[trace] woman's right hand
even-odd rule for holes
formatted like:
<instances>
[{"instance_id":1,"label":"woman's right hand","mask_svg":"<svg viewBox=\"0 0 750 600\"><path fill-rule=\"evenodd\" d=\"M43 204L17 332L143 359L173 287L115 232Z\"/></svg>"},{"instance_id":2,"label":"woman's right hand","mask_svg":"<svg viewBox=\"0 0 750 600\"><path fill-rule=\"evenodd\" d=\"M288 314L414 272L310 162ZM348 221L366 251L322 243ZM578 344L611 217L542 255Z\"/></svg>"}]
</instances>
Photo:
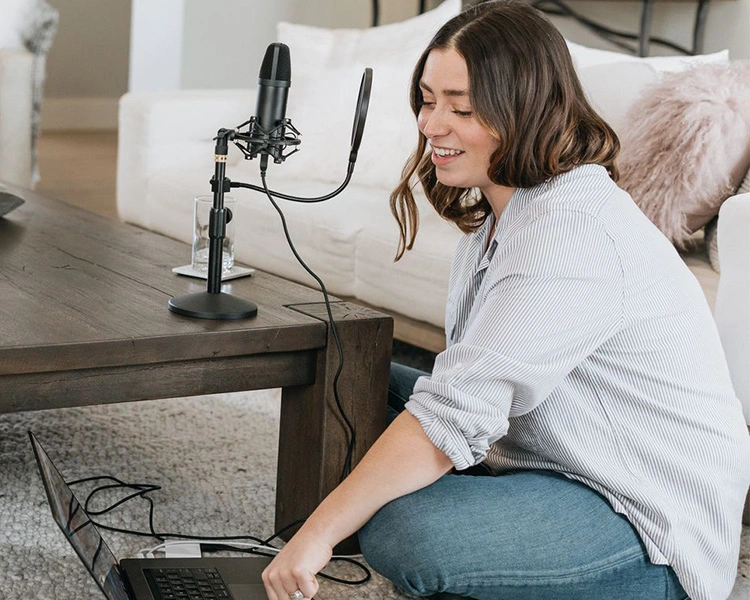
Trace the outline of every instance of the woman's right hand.
<instances>
[{"instance_id":1,"label":"woman's right hand","mask_svg":"<svg viewBox=\"0 0 750 600\"><path fill-rule=\"evenodd\" d=\"M318 590L319 586L316 575L330 561L332 554L332 546L300 530L284 547L264 571L262 577L269 600L298 600L293 594L298 590L302 593L304 598L308 600L314 597Z\"/></svg>"}]
</instances>

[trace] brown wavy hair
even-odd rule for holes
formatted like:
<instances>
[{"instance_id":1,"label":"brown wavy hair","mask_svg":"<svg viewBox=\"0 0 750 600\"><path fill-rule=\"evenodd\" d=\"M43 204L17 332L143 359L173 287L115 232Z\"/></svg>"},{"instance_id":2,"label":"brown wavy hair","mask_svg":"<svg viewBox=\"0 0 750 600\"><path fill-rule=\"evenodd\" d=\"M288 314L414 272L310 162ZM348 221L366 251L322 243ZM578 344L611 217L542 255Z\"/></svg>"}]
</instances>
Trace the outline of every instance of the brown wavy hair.
<instances>
[{"instance_id":1,"label":"brown wavy hair","mask_svg":"<svg viewBox=\"0 0 750 600\"><path fill-rule=\"evenodd\" d=\"M438 31L417 62L410 84L410 104L416 117L424 101L419 85L428 55L433 49L457 51L466 62L469 80L469 97L475 117L499 140L499 146L490 158L488 177L496 184L513 188L530 188L583 164L592 163L604 166L613 180L619 178L615 160L621 146L616 134L589 104L576 73L565 39L543 14L521 0L493 0L470 7L449 21ZM482 225L491 211L488 199L471 189L445 186L438 181L424 135L420 132L417 148L405 164L400 182L390 196L391 210L400 227L400 241L395 261L414 246L420 218L412 191L418 180L432 205L440 216L454 223L465 233L473 232Z\"/></svg>"}]
</instances>

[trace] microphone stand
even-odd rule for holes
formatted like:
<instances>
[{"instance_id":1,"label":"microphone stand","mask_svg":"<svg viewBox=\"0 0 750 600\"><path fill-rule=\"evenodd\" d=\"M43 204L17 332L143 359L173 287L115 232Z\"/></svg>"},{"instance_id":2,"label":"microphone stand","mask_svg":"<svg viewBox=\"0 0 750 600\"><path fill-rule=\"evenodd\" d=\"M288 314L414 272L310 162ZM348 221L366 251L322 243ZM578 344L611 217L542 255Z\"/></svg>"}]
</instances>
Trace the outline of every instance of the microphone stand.
<instances>
[{"instance_id":1,"label":"microphone stand","mask_svg":"<svg viewBox=\"0 0 750 600\"><path fill-rule=\"evenodd\" d=\"M207 291L188 294L172 298L168 304L169 310L177 314L197 318L220 320L233 320L254 317L258 309L255 303L221 291L221 279L223 264L223 244L226 233L226 225L232 218L231 210L224 207L224 195L231 189L231 182L225 175L229 140L234 138L235 130L219 129L216 139L215 156L215 172L211 182L213 193L213 203L209 220L209 251L207 285Z\"/></svg>"},{"instance_id":2,"label":"microphone stand","mask_svg":"<svg viewBox=\"0 0 750 600\"><path fill-rule=\"evenodd\" d=\"M275 163L280 164L289 156L297 151L300 143L299 134L289 119L285 119L269 131L260 126L254 117L234 129L221 129L217 132L215 151L215 172L211 182L214 198L209 221L209 254L207 284L207 291L183 295L171 299L168 304L169 311L189 317L219 320L228 320L248 318L257 316L258 306L254 303L221 291L221 280L223 257L223 242L226 231L226 225L232 218L231 211L224 207L224 194L234 188L240 187L266 193L273 203L271 196L299 202L318 202L330 199L345 189L350 181L363 133L368 110L372 78L372 69L368 67L363 73L352 132L350 156L345 180L336 190L323 196L314 198L299 198L241 182L233 182L225 176L229 141L233 142L248 160L260 155L261 161L261 172L264 179L269 157L273 157ZM249 126L248 133L241 133L240 128ZM292 147L291 151L284 155L286 147Z\"/></svg>"}]
</instances>

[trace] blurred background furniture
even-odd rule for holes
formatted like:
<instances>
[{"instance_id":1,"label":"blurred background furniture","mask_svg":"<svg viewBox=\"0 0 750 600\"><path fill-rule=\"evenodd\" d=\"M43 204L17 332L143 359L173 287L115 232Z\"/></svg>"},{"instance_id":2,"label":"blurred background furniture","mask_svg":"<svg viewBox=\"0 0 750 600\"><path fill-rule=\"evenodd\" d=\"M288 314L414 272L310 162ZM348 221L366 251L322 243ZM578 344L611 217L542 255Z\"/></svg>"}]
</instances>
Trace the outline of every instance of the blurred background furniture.
<instances>
[{"instance_id":1,"label":"blurred background furniture","mask_svg":"<svg viewBox=\"0 0 750 600\"><path fill-rule=\"evenodd\" d=\"M613 29L601 23L595 21L572 9L563 0L533 0L532 4L537 8L549 14L573 18L579 23L602 38L624 50L641 57L648 56L651 43L659 44L686 55L700 55L703 51L704 33L709 4L712 0L697 0L696 14L693 29L692 48L687 48L664 38L652 36L653 11L655 3L662 0L635 0L641 3L640 29L637 34ZM695 0L668 0L691 2ZM637 42L636 46L629 42Z\"/></svg>"},{"instance_id":2,"label":"blurred background furniture","mask_svg":"<svg viewBox=\"0 0 750 600\"><path fill-rule=\"evenodd\" d=\"M36 156L36 142L39 132L46 58L57 28L58 12L42 0L0 0L0 181L31 188L39 178Z\"/></svg>"},{"instance_id":3,"label":"blurred background furniture","mask_svg":"<svg viewBox=\"0 0 750 600\"><path fill-rule=\"evenodd\" d=\"M650 43L655 43L687 55L700 55L703 51L704 33L709 4L712 0L697 0L696 13L693 30L693 41L690 49L663 38L652 36L651 31L654 5L657 0L638 0L641 4L640 30L637 34L617 30L595 21L568 6L563 0L532 0L532 4L540 10L549 14L573 18L579 23L600 37L624 50L641 57L648 56ZM380 0L372 0L372 26L379 26L380 14ZM425 13L427 0L419 0L417 9L420 14ZM691 2L696 0L668 0ZM633 40L637 42L637 46L632 45Z\"/></svg>"}]
</instances>

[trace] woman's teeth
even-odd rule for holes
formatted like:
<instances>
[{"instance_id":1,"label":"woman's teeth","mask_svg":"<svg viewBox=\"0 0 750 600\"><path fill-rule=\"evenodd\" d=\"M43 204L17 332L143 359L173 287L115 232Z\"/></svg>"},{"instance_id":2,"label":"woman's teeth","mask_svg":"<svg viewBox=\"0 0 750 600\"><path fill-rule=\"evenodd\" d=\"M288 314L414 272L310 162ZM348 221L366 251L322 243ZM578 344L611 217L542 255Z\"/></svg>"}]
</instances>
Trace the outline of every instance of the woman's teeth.
<instances>
[{"instance_id":1,"label":"woman's teeth","mask_svg":"<svg viewBox=\"0 0 750 600\"><path fill-rule=\"evenodd\" d=\"M454 156L462 153L462 151L453 149L433 148L434 152L439 156L443 157L444 156Z\"/></svg>"}]
</instances>

